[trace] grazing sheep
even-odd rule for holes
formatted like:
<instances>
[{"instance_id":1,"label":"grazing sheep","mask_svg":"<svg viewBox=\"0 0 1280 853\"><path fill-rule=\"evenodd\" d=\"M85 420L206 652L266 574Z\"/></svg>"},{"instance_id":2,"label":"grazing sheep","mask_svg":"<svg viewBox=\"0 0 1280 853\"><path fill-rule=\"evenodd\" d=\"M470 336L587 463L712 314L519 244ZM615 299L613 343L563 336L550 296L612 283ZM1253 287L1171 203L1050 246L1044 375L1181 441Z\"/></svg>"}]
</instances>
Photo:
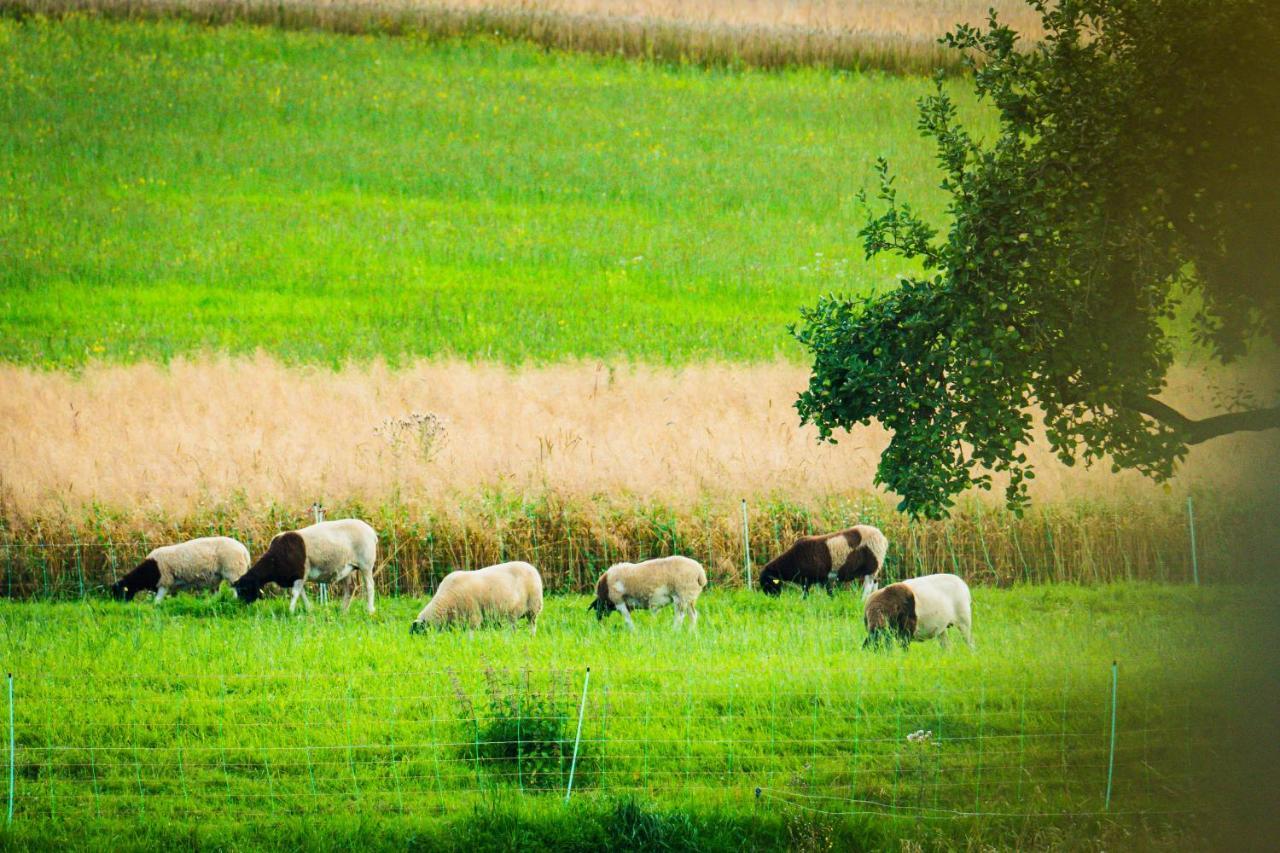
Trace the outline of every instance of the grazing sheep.
<instances>
[{"instance_id":1,"label":"grazing sheep","mask_svg":"<svg viewBox=\"0 0 1280 853\"><path fill-rule=\"evenodd\" d=\"M680 627L686 613L691 614L691 626L696 629L697 617L696 602L707 581L704 569L698 562L683 556L673 556L636 563L619 563L612 566L601 576L597 584L596 598L587 609L595 609L599 621L615 609L622 613L627 625L634 631L635 627L628 609L658 609L671 603L675 609L674 628Z\"/></svg>"},{"instance_id":2,"label":"grazing sheep","mask_svg":"<svg viewBox=\"0 0 1280 853\"><path fill-rule=\"evenodd\" d=\"M155 603L160 603L170 589L177 591L183 589L216 589L224 579L233 584L249 569L250 556L246 546L231 537L204 537L177 544L159 547L152 550L141 563L112 586L111 593L115 599L132 600L139 591L152 590L156 592Z\"/></svg>"},{"instance_id":3,"label":"grazing sheep","mask_svg":"<svg viewBox=\"0 0 1280 853\"><path fill-rule=\"evenodd\" d=\"M411 625L411 634L422 633L428 624L439 627L461 621L474 628L480 626L486 616L504 619L513 624L522 617L528 620L532 635L536 634L537 619L543 607L543 587L539 571L529 563L514 561L470 571L453 571L445 577L430 600Z\"/></svg>"},{"instance_id":4,"label":"grazing sheep","mask_svg":"<svg viewBox=\"0 0 1280 853\"><path fill-rule=\"evenodd\" d=\"M347 578L353 571L359 571L365 584L368 614L375 613L373 573L376 559L377 533L366 523L355 518L321 522L298 530L280 533L273 538L267 550L249 570L234 584L238 597L247 604L261 597L263 588L268 582L293 588L289 611L293 612L300 596L309 609L310 602L305 593L304 584L309 580L332 584ZM351 584L346 592L343 608L344 613L349 609L356 584Z\"/></svg>"},{"instance_id":5,"label":"grazing sheep","mask_svg":"<svg viewBox=\"0 0 1280 853\"><path fill-rule=\"evenodd\" d=\"M946 630L955 625L971 649L974 645L971 633L971 598L969 588L961 578L952 574L934 574L894 583L874 593L866 602L864 614L868 635L862 647L879 648L896 639L905 649L912 640L922 641L936 637L945 649L947 645Z\"/></svg>"},{"instance_id":6,"label":"grazing sheep","mask_svg":"<svg viewBox=\"0 0 1280 853\"><path fill-rule=\"evenodd\" d=\"M835 584L862 579L864 600L875 591L888 546L887 540L880 530L868 525L858 525L838 533L801 537L786 551L768 563L760 574L760 589L768 595L779 595L784 582L800 583L806 597L811 585L824 584L829 595L833 593Z\"/></svg>"}]
</instances>

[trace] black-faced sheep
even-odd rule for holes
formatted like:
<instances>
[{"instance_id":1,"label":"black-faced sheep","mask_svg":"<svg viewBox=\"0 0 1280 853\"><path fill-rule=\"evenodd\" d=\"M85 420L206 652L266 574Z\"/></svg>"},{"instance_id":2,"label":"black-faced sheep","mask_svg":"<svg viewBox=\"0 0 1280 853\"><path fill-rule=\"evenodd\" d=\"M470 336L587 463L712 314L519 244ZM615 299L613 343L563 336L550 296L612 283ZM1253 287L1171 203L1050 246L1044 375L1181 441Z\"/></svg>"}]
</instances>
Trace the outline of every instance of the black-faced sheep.
<instances>
[{"instance_id":1,"label":"black-faced sheep","mask_svg":"<svg viewBox=\"0 0 1280 853\"><path fill-rule=\"evenodd\" d=\"M798 583L806 596L811 585L823 584L829 594L834 594L834 584L862 580L864 598L875 590L888 546L887 540L879 529L868 525L858 525L838 533L801 537L786 551L768 563L760 574L760 589L768 595L779 595L784 582Z\"/></svg>"},{"instance_id":2,"label":"black-faced sheep","mask_svg":"<svg viewBox=\"0 0 1280 853\"><path fill-rule=\"evenodd\" d=\"M159 547L152 550L141 563L111 587L112 597L131 601L139 591L155 590L155 603L160 603L171 589L175 592L184 589L215 589L225 580L234 584L249 568L250 556L246 546L231 537L204 537L177 544Z\"/></svg>"},{"instance_id":3,"label":"black-faced sheep","mask_svg":"<svg viewBox=\"0 0 1280 853\"><path fill-rule=\"evenodd\" d=\"M696 629L697 617L696 602L708 580L701 564L686 557L674 556L637 563L619 563L612 566L601 576L597 584L596 597L588 609L595 609L599 621L615 609L622 613L628 627L635 629L629 610L634 609L656 610L671 603L675 609L674 628L680 626L686 613L691 616L691 626Z\"/></svg>"},{"instance_id":4,"label":"black-faced sheep","mask_svg":"<svg viewBox=\"0 0 1280 853\"><path fill-rule=\"evenodd\" d=\"M910 642L938 638L941 645L947 646L946 630L955 626L971 649L974 645L971 632L971 596L967 584L958 576L951 574L932 574L892 584L874 593L866 602L864 614L868 635L862 647L878 648L897 640L905 649Z\"/></svg>"},{"instance_id":5,"label":"black-faced sheep","mask_svg":"<svg viewBox=\"0 0 1280 853\"><path fill-rule=\"evenodd\" d=\"M376 560L377 534L371 526L357 518L321 522L298 530L281 533L273 538L267 550L249 570L234 584L238 596L244 603L252 603L261 597L263 587L270 582L293 589L289 610L293 613L300 595L308 608L310 604L303 587L307 580L332 584L347 578L354 571L359 571L366 588L368 614L375 613L373 572ZM343 608L344 614L349 608L355 588L352 583L346 593Z\"/></svg>"},{"instance_id":6,"label":"black-faced sheep","mask_svg":"<svg viewBox=\"0 0 1280 853\"><path fill-rule=\"evenodd\" d=\"M429 626L442 627L449 624L463 623L473 628L479 627L486 617L507 620L513 625L521 618L527 618L532 636L536 632L537 619L543 607L543 586L539 571L527 562L513 561L470 571L453 571L442 580L434 595L411 625L411 633L421 633Z\"/></svg>"}]
</instances>

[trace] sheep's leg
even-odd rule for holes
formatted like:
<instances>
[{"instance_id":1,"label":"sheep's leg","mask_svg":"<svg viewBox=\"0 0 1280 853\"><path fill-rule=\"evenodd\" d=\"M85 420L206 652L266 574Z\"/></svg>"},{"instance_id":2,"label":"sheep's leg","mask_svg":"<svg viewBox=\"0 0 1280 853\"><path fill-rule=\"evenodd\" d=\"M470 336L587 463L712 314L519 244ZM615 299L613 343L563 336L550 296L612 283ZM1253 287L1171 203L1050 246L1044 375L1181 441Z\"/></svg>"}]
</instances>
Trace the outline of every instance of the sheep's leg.
<instances>
[{"instance_id":1,"label":"sheep's leg","mask_svg":"<svg viewBox=\"0 0 1280 853\"><path fill-rule=\"evenodd\" d=\"M806 580L802 582L802 599L807 599L809 592L810 583Z\"/></svg>"},{"instance_id":2,"label":"sheep's leg","mask_svg":"<svg viewBox=\"0 0 1280 853\"><path fill-rule=\"evenodd\" d=\"M685 613L682 605L677 601L673 606L674 614L673 625L673 629L677 630L681 627Z\"/></svg>"},{"instance_id":3,"label":"sheep's leg","mask_svg":"<svg viewBox=\"0 0 1280 853\"><path fill-rule=\"evenodd\" d=\"M870 595L874 593L878 587L878 582L875 575L866 575L863 579L863 599L865 600L870 597Z\"/></svg>"},{"instance_id":4,"label":"sheep's leg","mask_svg":"<svg viewBox=\"0 0 1280 853\"><path fill-rule=\"evenodd\" d=\"M939 644L944 651L950 648L948 636L948 631L950 626L937 635Z\"/></svg>"},{"instance_id":5,"label":"sheep's leg","mask_svg":"<svg viewBox=\"0 0 1280 853\"><path fill-rule=\"evenodd\" d=\"M825 586L826 591L829 597L834 596L834 592L835 586L838 580L838 576L836 572L832 572L827 575Z\"/></svg>"},{"instance_id":6,"label":"sheep's leg","mask_svg":"<svg viewBox=\"0 0 1280 853\"><path fill-rule=\"evenodd\" d=\"M358 579L354 574L349 572L343 601L342 612L345 615L349 610L355 591Z\"/></svg>"},{"instance_id":7,"label":"sheep's leg","mask_svg":"<svg viewBox=\"0 0 1280 853\"><path fill-rule=\"evenodd\" d=\"M621 613L626 623L631 630L635 631L635 626L625 602L619 601L616 605L616 609Z\"/></svg>"},{"instance_id":8,"label":"sheep's leg","mask_svg":"<svg viewBox=\"0 0 1280 853\"><path fill-rule=\"evenodd\" d=\"M305 607L309 610L310 604L306 599L303 579L294 580L292 587L292 594L289 609L290 614L294 613L299 597L303 598Z\"/></svg>"},{"instance_id":9,"label":"sheep's leg","mask_svg":"<svg viewBox=\"0 0 1280 853\"><path fill-rule=\"evenodd\" d=\"M369 615L374 615L375 611L375 589L373 572L372 568L360 571L364 580L366 595L366 610Z\"/></svg>"},{"instance_id":10,"label":"sheep's leg","mask_svg":"<svg viewBox=\"0 0 1280 853\"><path fill-rule=\"evenodd\" d=\"M971 614L966 610L961 613L959 618L955 624L969 648L974 650L975 646L971 632Z\"/></svg>"},{"instance_id":11,"label":"sheep's leg","mask_svg":"<svg viewBox=\"0 0 1280 853\"><path fill-rule=\"evenodd\" d=\"M530 611L526 617L529 623L531 636L536 636L537 621L538 613Z\"/></svg>"},{"instance_id":12,"label":"sheep's leg","mask_svg":"<svg viewBox=\"0 0 1280 853\"><path fill-rule=\"evenodd\" d=\"M154 604L160 604L165 597L167 593L167 587L159 586L157 590L154 600Z\"/></svg>"},{"instance_id":13,"label":"sheep's leg","mask_svg":"<svg viewBox=\"0 0 1280 853\"><path fill-rule=\"evenodd\" d=\"M694 604L690 604L688 608L690 616L691 627L691 631L696 629L698 617L698 613Z\"/></svg>"}]
</instances>

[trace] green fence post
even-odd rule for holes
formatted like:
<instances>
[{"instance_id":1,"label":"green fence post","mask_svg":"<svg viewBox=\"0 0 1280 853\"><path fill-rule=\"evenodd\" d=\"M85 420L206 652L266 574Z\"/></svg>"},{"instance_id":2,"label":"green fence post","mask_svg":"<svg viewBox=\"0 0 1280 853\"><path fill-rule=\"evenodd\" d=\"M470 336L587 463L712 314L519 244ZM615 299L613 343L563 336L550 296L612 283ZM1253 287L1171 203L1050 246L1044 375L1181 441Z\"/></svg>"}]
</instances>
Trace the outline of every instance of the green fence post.
<instances>
[{"instance_id":1,"label":"green fence post","mask_svg":"<svg viewBox=\"0 0 1280 853\"><path fill-rule=\"evenodd\" d=\"M14 681L12 673L8 673L8 686L9 712L9 789L7 819L7 824L12 825L14 810L16 775L15 770L15 761L16 749L15 745L14 700Z\"/></svg>"},{"instance_id":2,"label":"green fence post","mask_svg":"<svg viewBox=\"0 0 1280 853\"><path fill-rule=\"evenodd\" d=\"M1117 701L1118 683L1118 663L1113 660L1112 674L1111 719L1111 727L1108 771L1104 809L1109 812L1112 792L1116 736Z\"/></svg>"},{"instance_id":3,"label":"green fence post","mask_svg":"<svg viewBox=\"0 0 1280 853\"><path fill-rule=\"evenodd\" d=\"M1187 507L1190 538L1191 556L1194 585L1199 586L1198 560L1198 556L1195 521L1192 496L1188 496L1187 501Z\"/></svg>"},{"instance_id":4,"label":"green fence post","mask_svg":"<svg viewBox=\"0 0 1280 853\"><path fill-rule=\"evenodd\" d=\"M581 735L591 667L587 667L585 672L582 697L580 703L579 717L569 777L566 792L565 803L569 802L571 795L573 782L579 751L579 747Z\"/></svg>"}]
</instances>

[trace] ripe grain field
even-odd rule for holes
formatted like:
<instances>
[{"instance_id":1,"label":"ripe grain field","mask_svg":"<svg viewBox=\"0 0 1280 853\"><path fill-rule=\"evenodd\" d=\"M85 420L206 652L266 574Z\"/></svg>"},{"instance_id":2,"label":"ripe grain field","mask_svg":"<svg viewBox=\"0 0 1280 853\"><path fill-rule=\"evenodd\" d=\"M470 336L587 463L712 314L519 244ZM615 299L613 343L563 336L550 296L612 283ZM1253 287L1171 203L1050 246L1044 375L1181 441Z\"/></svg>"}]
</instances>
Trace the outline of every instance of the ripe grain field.
<instances>
[{"instance_id":1,"label":"ripe grain field","mask_svg":"<svg viewBox=\"0 0 1280 853\"><path fill-rule=\"evenodd\" d=\"M1054 585L978 591L974 605L978 652L932 644L883 655L862 652L858 597L786 594L780 599L713 588L702 598L697 632L671 632L668 612L640 615L634 636L616 618L599 625L580 596L551 597L535 638L522 629L409 635L418 602L385 599L377 616L337 616L336 605L289 617L278 599L247 608L228 595L151 603L0 604L0 660L16 674L18 798L13 828L0 838L14 844L102 839L124 848L170 845L288 847L324 839L337 846L397 846L412 838L430 847L503 846L503 832L569 849L587 849L608 839L627 847L616 805L625 802L684 827L666 846L708 849L813 842L881 846L907 839L942 848L967 841L1040 847L1140 836L1151 846L1196 847L1206 827L1194 817L1212 806L1196 787L1219 757L1231 721L1218 718L1212 733L1200 724L1230 645L1196 642L1242 617L1238 592L1125 584L1090 588ZM563 803L581 708L582 734L571 806ZM1119 663L1114 759L1110 731L1113 659Z\"/></svg>"},{"instance_id":2,"label":"ripe grain field","mask_svg":"<svg viewBox=\"0 0 1280 853\"><path fill-rule=\"evenodd\" d=\"M801 70L780 73L719 71L554 53L523 45L301 33L237 26L213 29L179 23L114 23L90 18L0 20L0 246L0 358L52 367L92 360L165 359L202 350L248 353L261 349L290 361L329 363L448 355L511 362L586 357L679 364L709 358L758 360L799 355L784 330L801 306L830 290L860 293L893 286L896 269L863 262L855 234L860 215L856 197L877 154L899 163L912 195L940 203L929 153L915 139L914 99L931 88L925 79ZM956 90L961 105L976 112L972 98Z\"/></svg>"}]
</instances>

